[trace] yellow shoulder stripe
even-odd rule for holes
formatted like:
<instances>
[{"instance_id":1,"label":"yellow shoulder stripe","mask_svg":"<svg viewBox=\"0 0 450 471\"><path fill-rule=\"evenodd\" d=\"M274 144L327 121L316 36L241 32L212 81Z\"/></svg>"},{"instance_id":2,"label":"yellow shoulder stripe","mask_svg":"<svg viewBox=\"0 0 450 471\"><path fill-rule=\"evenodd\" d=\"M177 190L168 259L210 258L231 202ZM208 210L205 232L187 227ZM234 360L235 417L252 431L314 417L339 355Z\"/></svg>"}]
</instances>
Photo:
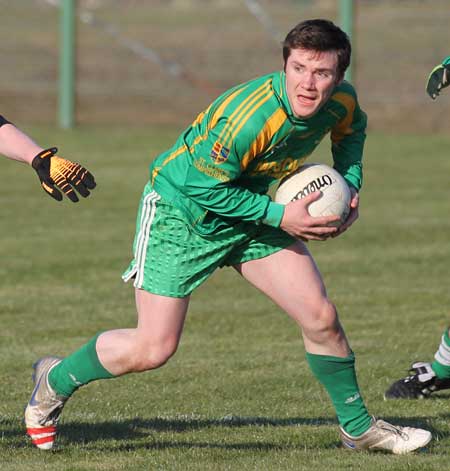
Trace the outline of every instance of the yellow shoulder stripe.
<instances>
[{"instance_id":1,"label":"yellow shoulder stripe","mask_svg":"<svg viewBox=\"0 0 450 471\"><path fill-rule=\"evenodd\" d=\"M230 144L231 144L240 130L244 125L257 110L274 95L272 91L270 93L266 94L261 97L257 98L261 100L253 106L253 103L249 103L245 110L241 113L245 113L248 109L248 108L252 107L250 111L246 116L241 119L243 115L239 116L240 121L239 125L237 125L229 139Z\"/></svg>"},{"instance_id":2,"label":"yellow shoulder stripe","mask_svg":"<svg viewBox=\"0 0 450 471\"><path fill-rule=\"evenodd\" d=\"M244 120L244 124L252 114L254 110L250 110L250 113L246 116L244 116L257 101L269 92L269 98L273 93L269 88L270 80L268 80L247 97L242 102L230 116L228 123L224 128L221 133L218 140L227 147L230 147L231 141L236 134L233 129L240 123L240 120Z\"/></svg>"},{"instance_id":3,"label":"yellow shoulder stripe","mask_svg":"<svg viewBox=\"0 0 450 471\"><path fill-rule=\"evenodd\" d=\"M268 119L249 149L243 157L241 164L241 169L245 170L252 160L263 151L274 135L281 127L287 119L286 113L284 112L282 108L278 108L274 114Z\"/></svg>"},{"instance_id":4,"label":"yellow shoulder stripe","mask_svg":"<svg viewBox=\"0 0 450 471\"><path fill-rule=\"evenodd\" d=\"M340 121L337 125L333 130L331 134L331 138L334 143L336 143L343 139L346 135L351 134L353 131L350 126L353 121L353 118L356 105L356 102L353 96L349 94L341 92L339 92L334 95L332 95L331 99L338 102L345 107L347 113L344 119Z\"/></svg>"},{"instance_id":5,"label":"yellow shoulder stripe","mask_svg":"<svg viewBox=\"0 0 450 471\"><path fill-rule=\"evenodd\" d=\"M211 119L210 128L212 128L216 125L218 120L222 116L225 109L231 101L246 89L248 87L243 87L233 92L235 93L230 94L230 96L226 98L216 111Z\"/></svg>"},{"instance_id":6,"label":"yellow shoulder stripe","mask_svg":"<svg viewBox=\"0 0 450 471\"><path fill-rule=\"evenodd\" d=\"M230 116L228 125L223 129L219 138L223 145L226 138L231 142L242 127L259 107L263 105L273 94L269 85L271 80L268 80L248 96L237 108ZM207 138L208 134L208 129L204 134L197 137L189 148L184 144L172 152L162 163L160 167L154 169L152 177L153 182L161 169L170 162L186 151L192 152L197 144ZM237 90L225 99L214 114L209 125L209 129L215 126L229 103L247 88L246 86ZM276 114L269 119L260 135L262 136L265 128L266 135L272 127L276 133L277 112ZM204 119L206 112L199 114L193 124L198 124ZM263 148L263 143L259 144L254 143L256 149ZM258 154L254 149L255 154L252 158Z\"/></svg>"},{"instance_id":7,"label":"yellow shoulder stripe","mask_svg":"<svg viewBox=\"0 0 450 471\"><path fill-rule=\"evenodd\" d=\"M192 126L193 127L201 123L201 122L206 114L207 114L208 110L207 110L200 113L199 114L195 120L193 121Z\"/></svg>"}]
</instances>

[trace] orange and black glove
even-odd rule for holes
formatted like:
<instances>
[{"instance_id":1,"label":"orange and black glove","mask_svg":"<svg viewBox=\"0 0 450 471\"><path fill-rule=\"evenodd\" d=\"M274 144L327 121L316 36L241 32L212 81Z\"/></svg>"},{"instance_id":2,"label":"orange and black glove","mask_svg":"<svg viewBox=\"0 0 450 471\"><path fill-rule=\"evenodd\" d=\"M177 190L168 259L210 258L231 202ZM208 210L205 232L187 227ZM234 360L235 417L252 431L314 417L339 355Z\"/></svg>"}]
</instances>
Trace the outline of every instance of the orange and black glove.
<instances>
[{"instance_id":1,"label":"orange and black glove","mask_svg":"<svg viewBox=\"0 0 450 471\"><path fill-rule=\"evenodd\" d=\"M86 197L90 194L89 190L95 188L96 184L93 175L87 170L79 164L56 156L57 148L49 148L36 155L32 161L32 166L36 171L41 182L42 188L51 196L58 201L61 201L63 197L61 191L73 202L77 202L79 200L74 190L75 188L81 196Z\"/></svg>"}]
</instances>

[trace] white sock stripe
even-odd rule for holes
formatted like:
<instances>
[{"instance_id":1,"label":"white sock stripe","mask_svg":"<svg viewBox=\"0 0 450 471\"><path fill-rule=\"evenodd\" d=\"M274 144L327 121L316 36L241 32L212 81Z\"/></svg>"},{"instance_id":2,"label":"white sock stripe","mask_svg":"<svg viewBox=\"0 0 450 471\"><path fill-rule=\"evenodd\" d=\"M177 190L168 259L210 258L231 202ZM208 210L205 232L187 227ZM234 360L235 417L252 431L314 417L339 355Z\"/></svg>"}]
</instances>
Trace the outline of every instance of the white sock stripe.
<instances>
[{"instance_id":1,"label":"white sock stripe","mask_svg":"<svg viewBox=\"0 0 450 471\"><path fill-rule=\"evenodd\" d=\"M448 355L449 359L450 357L450 346L448 346L445 340L445 336L443 334L440 346Z\"/></svg>"},{"instance_id":2,"label":"white sock stripe","mask_svg":"<svg viewBox=\"0 0 450 471\"><path fill-rule=\"evenodd\" d=\"M445 340L445 336L443 334L441 341L438 351L435 354L435 359L441 364L445 366L450 366L450 347L446 344Z\"/></svg>"},{"instance_id":3,"label":"white sock stripe","mask_svg":"<svg viewBox=\"0 0 450 471\"><path fill-rule=\"evenodd\" d=\"M142 227L140 232L141 238L141 245L139 249L139 252L136 258L137 269L137 273L134 285L136 287L141 287L143 281L145 266L145 260L147 252L148 241L150 237L151 228L156 212L156 203L161 197L155 192L152 193L152 198L146 198L146 202L145 202L147 206L146 211L145 218L141 220Z\"/></svg>"},{"instance_id":4,"label":"white sock stripe","mask_svg":"<svg viewBox=\"0 0 450 471\"><path fill-rule=\"evenodd\" d=\"M450 366L450 359L444 355L442 353L441 348L439 348L435 355L435 359L441 364L445 366Z\"/></svg>"},{"instance_id":5,"label":"white sock stripe","mask_svg":"<svg viewBox=\"0 0 450 471\"><path fill-rule=\"evenodd\" d=\"M445 357L449 358L450 360L450 349L446 346L441 344L439 348L439 349Z\"/></svg>"}]
</instances>

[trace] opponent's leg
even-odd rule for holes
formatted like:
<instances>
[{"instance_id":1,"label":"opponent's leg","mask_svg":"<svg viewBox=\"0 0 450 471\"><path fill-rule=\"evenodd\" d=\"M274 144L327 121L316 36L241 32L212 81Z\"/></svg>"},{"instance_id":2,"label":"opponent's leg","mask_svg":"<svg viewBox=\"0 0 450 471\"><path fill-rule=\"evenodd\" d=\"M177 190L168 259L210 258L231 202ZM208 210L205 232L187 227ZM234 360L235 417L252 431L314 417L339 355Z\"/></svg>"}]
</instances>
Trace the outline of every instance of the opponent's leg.
<instances>
[{"instance_id":1,"label":"opponent's leg","mask_svg":"<svg viewBox=\"0 0 450 471\"><path fill-rule=\"evenodd\" d=\"M56 434L56 426L65 402L79 387L95 380L116 377L127 373L143 371L160 367L175 353L182 331L190 297L174 298L156 295L142 290L136 290L136 302L138 314L138 323L136 329L125 329L108 331L96 336L74 353L62 360L56 357L46 357L35 364L35 387L25 412L25 420L28 434L32 437L33 443L41 449L50 449L53 445Z\"/></svg>"},{"instance_id":2,"label":"opponent's leg","mask_svg":"<svg viewBox=\"0 0 450 471\"><path fill-rule=\"evenodd\" d=\"M435 354L435 359L432 364L432 368L436 375L439 380L450 380L450 342L449 329L446 329L442 336L440 344L438 349Z\"/></svg>"},{"instance_id":3,"label":"opponent's leg","mask_svg":"<svg viewBox=\"0 0 450 471\"><path fill-rule=\"evenodd\" d=\"M317 378L325 387L335 407L341 429L341 435L346 446L355 448L374 449L382 449L398 453L404 453L423 446L432 438L429 432L391 427L388 433L389 441L386 437L384 422L376 421L370 417L361 397L356 377L353 354L350 349L335 308L328 298L321 276L309 252L303 243L299 242L291 246L265 257L236 265L236 269L249 281L268 296L294 319L302 330L309 365Z\"/></svg>"},{"instance_id":4,"label":"opponent's leg","mask_svg":"<svg viewBox=\"0 0 450 471\"><path fill-rule=\"evenodd\" d=\"M427 362L416 362L412 364L408 376L394 382L387 390L384 395L384 399L421 399L429 397L431 394L437 391L450 388L450 342L449 331L447 328L443 335L438 349L435 354L435 359L431 364Z\"/></svg>"}]
</instances>

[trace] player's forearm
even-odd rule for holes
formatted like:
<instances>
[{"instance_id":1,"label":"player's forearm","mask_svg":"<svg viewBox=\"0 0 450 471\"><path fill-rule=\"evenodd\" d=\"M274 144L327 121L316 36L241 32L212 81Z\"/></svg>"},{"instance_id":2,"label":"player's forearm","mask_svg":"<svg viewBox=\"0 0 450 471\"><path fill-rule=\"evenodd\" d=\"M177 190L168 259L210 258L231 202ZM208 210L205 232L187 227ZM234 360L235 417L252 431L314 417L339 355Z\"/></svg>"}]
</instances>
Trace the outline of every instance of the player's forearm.
<instances>
[{"instance_id":1,"label":"player's forearm","mask_svg":"<svg viewBox=\"0 0 450 471\"><path fill-rule=\"evenodd\" d=\"M262 195L254 193L246 189L230 184L225 184L214 187L204 188L187 185L184 187L183 192L200 206L208 210L225 218L253 222L261 222L271 226L278 227L283 216L284 206L277 203L272 202L268 195Z\"/></svg>"},{"instance_id":2,"label":"player's forearm","mask_svg":"<svg viewBox=\"0 0 450 471\"><path fill-rule=\"evenodd\" d=\"M351 187L358 191L361 189L363 181L362 163L361 160L354 162L349 162L347 161L341 162L337 159L335 162L334 167L344 178Z\"/></svg>"},{"instance_id":3,"label":"player's forearm","mask_svg":"<svg viewBox=\"0 0 450 471\"><path fill-rule=\"evenodd\" d=\"M284 206L273 202L268 195L254 192L249 189L239 185L240 167L240 162L235 155L231 155L222 163L216 163L200 157L190 166L184 178L184 182L180 185L179 180L173 179L174 186L179 188L180 192L193 201L202 208L225 218L237 221L260 222L271 226L278 227L283 215ZM203 155L206 151L199 150L197 155Z\"/></svg>"},{"instance_id":4,"label":"player's forearm","mask_svg":"<svg viewBox=\"0 0 450 471\"><path fill-rule=\"evenodd\" d=\"M10 123L0 126L0 154L1 154L10 159L30 164L34 157L43 149L38 145L27 135Z\"/></svg>"},{"instance_id":5,"label":"player's forearm","mask_svg":"<svg viewBox=\"0 0 450 471\"><path fill-rule=\"evenodd\" d=\"M334 164L334 168L344 177L349 184L357 190L361 189L362 181L362 160L365 141L366 137L367 120L367 116L360 108L356 101L355 104L355 109L353 113L351 123L347 122L347 117L339 122L331 131L332 151Z\"/></svg>"},{"instance_id":6,"label":"player's forearm","mask_svg":"<svg viewBox=\"0 0 450 471\"><path fill-rule=\"evenodd\" d=\"M361 189L363 178L362 165L362 161L365 139L365 132L360 130L354 131L339 142L332 145L332 151L334 164L334 168L345 178L347 182L357 190Z\"/></svg>"}]
</instances>

